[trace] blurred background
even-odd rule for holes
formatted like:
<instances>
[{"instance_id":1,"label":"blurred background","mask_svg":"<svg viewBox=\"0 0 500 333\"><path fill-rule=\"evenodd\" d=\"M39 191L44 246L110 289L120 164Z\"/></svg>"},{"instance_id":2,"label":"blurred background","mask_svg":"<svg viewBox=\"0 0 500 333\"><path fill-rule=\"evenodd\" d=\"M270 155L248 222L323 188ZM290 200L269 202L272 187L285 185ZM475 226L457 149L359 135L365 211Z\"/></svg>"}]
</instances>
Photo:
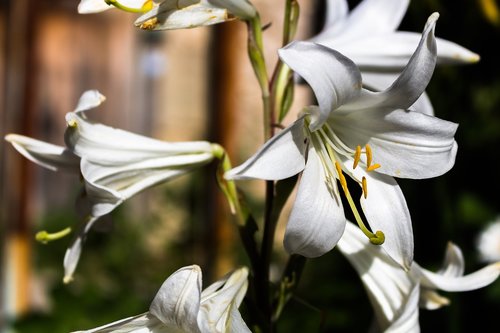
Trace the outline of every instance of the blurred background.
<instances>
[{"instance_id":1,"label":"blurred background","mask_svg":"<svg viewBox=\"0 0 500 333\"><path fill-rule=\"evenodd\" d=\"M246 56L246 26L238 21L210 27L168 32L143 32L133 27L136 15L113 10L93 15L79 15L76 11L78 0L1 0L0 9L0 134L17 133L62 145L65 126L64 115L75 107L79 97L87 89L97 89L108 98L103 105L89 114L92 120L164 140L208 140L224 144L236 165L249 156L263 141L260 93ZM215 184L213 165L145 192L126 202L88 236L74 282L68 285L62 283L62 261L71 237L44 245L33 241L38 230L56 231L75 224L74 202L80 187L79 177L44 170L23 158L5 141L0 147L0 259L0 331L5 332L65 332L93 327L145 311L164 279L179 267L196 263L204 269L204 286L237 266L247 263L227 207ZM423 181L399 180L412 214L415 235L415 258L423 267L438 270L448 241L458 244L464 252L468 273L483 266L476 245L479 233L500 215L498 166L500 158L495 152L500 142L500 73L498 44L500 40L499 2L494 0L455 1L423 0L412 2L399 30L421 31L428 16L435 11L441 12L435 35L460 44L481 55L481 62L470 66L438 68L427 90L438 116L460 124L456 138L460 148L455 167L443 177ZM372 317L372 310L358 277L347 261L335 250L324 256L307 262L297 296L285 309L279 328L284 332L366 332ZM486 288L466 293L447 294L453 305L436 311L420 311L422 332L467 332L479 327L496 327L500 304L500 285L498 281ZM271 24L264 34L268 68L273 68L280 43L284 1L254 0L264 24ZM324 0L300 0L301 16L297 39L306 39L321 30L325 6ZM262 204L263 186L257 181L241 183L256 210ZM307 86L299 86L290 116L285 123L294 119L300 107L313 101ZM276 272L280 274L286 257L281 246L286 217L284 213L276 238ZM352 8L360 1L348 1Z\"/></svg>"}]
</instances>

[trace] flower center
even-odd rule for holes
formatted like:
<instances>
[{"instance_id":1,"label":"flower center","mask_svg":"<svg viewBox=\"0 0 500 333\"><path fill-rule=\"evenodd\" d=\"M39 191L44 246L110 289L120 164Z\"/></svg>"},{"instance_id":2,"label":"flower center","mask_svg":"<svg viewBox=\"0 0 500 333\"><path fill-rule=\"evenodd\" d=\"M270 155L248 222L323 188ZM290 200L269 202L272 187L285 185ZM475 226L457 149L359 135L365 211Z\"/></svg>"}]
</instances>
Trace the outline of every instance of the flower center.
<instances>
[{"instance_id":1,"label":"flower center","mask_svg":"<svg viewBox=\"0 0 500 333\"><path fill-rule=\"evenodd\" d=\"M355 150L348 147L334 132L330 126L326 123L320 128L313 132L310 131L307 119L305 128L313 146L320 159L325 173L327 184L331 192L337 194L341 193L337 189L336 179L340 182L343 193L352 211L358 225L363 232L369 239L372 244L379 245L383 244L385 240L385 236L383 232L379 230L374 233L367 228L362 218L350 193L344 173L347 174L360 185L365 199L368 197L368 186L366 178L364 175L360 181L353 176L352 172L342 169L343 164L341 156L345 159L353 160L353 170L357 167L361 160L361 154L366 154L366 171L370 172L380 167L380 164L373 163L373 154L370 146L367 143L364 150L358 145Z\"/></svg>"}]
</instances>

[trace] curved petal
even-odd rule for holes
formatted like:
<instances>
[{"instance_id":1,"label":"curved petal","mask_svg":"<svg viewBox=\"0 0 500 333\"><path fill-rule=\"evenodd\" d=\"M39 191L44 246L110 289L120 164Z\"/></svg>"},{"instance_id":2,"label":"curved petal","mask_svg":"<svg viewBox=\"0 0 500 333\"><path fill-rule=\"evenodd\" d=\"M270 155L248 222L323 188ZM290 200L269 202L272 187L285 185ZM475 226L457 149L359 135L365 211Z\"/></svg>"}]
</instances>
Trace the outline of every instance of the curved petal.
<instances>
[{"instance_id":1,"label":"curved petal","mask_svg":"<svg viewBox=\"0 0 500 333\"><path fill-rule=\"evenodd\" d=\"M149 310L151 314L158 318L162 323L173 330L178 329L188 332L200 332L197 322L197 318L200 306L200 299L202 283L202 273L200 267L196 265L181 268L172 274L163 284L153 300Z\"/></svg>"},{"instance_id":2,"label":"curved petal","mask_svg":"<svg viewBox=\"0 0 500 333\"><path fill-rule=\"evenodd\" d=\"M74 333L143 333L167 333L161 322L153 315L148 312L146 313L131 317L126 318L112 323L89 330L71 332Z\"/></svg>"},{"instance_id":3,"label":"curved petal","mask_svg":"<svg viewBox=\"0 0 500 333\"><path fill-rule=\"evenodd\" d=\"M225 173L224 177L227 179L251 179L278 180L290 177L298 173L304 169L305 165L305 150L307 145L304 130L304 119L300 118L282 131L266 142L255 154L242 164Z\"/></svg>"},{"instance_id":4,"label":"curved petal","mask_svg":"<svg viewBox=\"0 0 500 333\"><path fill-rule=\"evenodd\" d=\"M69 248L66 250L65 255L63 260L64 274L63 282L68 283L72 281L73 275L75 271L80 258L83 245L87 234L98 219L98 217L91 217L86 221L84 222L78 234L77 234Z\"/></svg>"},{"instance_id":5,"label":"curved petal","mask_svg":"<svg viewBox=\"0 0 500 333\"><path fill-rule=\"evenodd\" d=\"M285 249L291 254L296 253L310 258L320 256L331 250L337 243L343 234L345 226L345 217L341 201L338 192L334 195L335 190L329 187L327 183L322 165L316 152L313 148L309 149L308 160L299 185L298 191L286 229L284 240Z\"/></svg>"},{"instance_id":6,"label":"curved petal","mask_svg":"<svg viewBox=\"0 0 500 333\"><path fill-rule=\"evenodd\" d=\"M152 158L183 154L211 153L212 149L210 143L205 141L179 142L174 143L157 140L151 138L101 124L92 123L83 118L80 113L67 113L66 118L68 125L65 134L65 141L67 146L76 154L89 160L102 164L116 165L141 161L148 158Z\"/></svg>"},{"instance_id":7,"label":"curved petal","mask_svg":"<svg viewBox=\"0 0 500 333\"><path fill-rule=\"evenodd\" d=\"M78 173L80 158L64 147L59 146L17 134L9 134L5 136L5 140L11 143L16 150L26 158L35 163L50 170L55 171L63 169Z\"/></svg>"},{"instance_id":8,"label":"curved petal","mask_svg":"<svg viewBox=\"0 0 500 333\"><path fill-rule=\"evenodd\" d=\"M365 216L373 232L380 230L385 234L385 240L383 247L389 256L405 269L409 270L413 261L413 253L414 247L412 226L410 214L403 194L397 183L392 177L372 172L366 172L361 168L356 168L354 172L359 180L366 176L367 190L367 194L366 198L362 195L360 201Z\"/></svg>"},{"instance_id":9,"label":"curved petal","mask_svg":"<svg viewBox=\"0 0 500 333\"><path fill-rule=\"evenodd\" d=\"M247 0L208 0L208 3L212 4L220 8L227 9L231 14L236 16L242 19L248 20L256 16L257 12L254 6Z\"/></svg>"},{"instance_id":10,"label":"curved petal","mask_svg":"<svg viewBox=\"0 0 500 333\"><path fill-rule=\"evenodd\" d=\"M398 75L394 73L387 72L382 72L362 71L363 86L368 88L369 90L380 91L386 90L393 82L397 79ZM431 102L427 94L424 92L415 102L414 104L409 107L409 110L422 113L427 115L434 116L434 110Z\"/></svg>"},{"instance_id":11,"label":"curved petal","mask_svg":"<svg viewBox=\"0 0 500 333\"><path fill-rule=\"evenodd\" d=\"M86 14L95 13L101 12L111 8L113 8L114 7L109 5L103 0L81 0L78 6L78 13L82 14Z\"/></svg>"},{"instance_id":12,"label":"curved petal","mask_svg":"<svg viewBox=\"0 0 500 333\"><path fill-rule=\"evenodd\" d=\"M80 98L78 103L74 111L72 112L78 113L95 108L101 104L106 100L106 97L103 95L97 90L89 90L84 92Z\"/></svg>"},{"instance_id":13,"label":"curved petal","mask_svg":"<svg viewBox=\"0 0 500 333\"><path fill-rule=\"evenodd\" d=\"M487 286L496 280L500 274L500 262L489 265L473 273L462 276L452 276L437 274L422 268L420 268L422 276L421 282L424 287L439 289L446 291L454 292L459 291L468 291L478 289Z\"/></svg>"},{"instance_id":14,"label":"curved petal","mask_svg":"<svg viewBox=\"0 0 500 333\"><path fill-rule=\"evenodd\" d=\"M454 164L457 150L457 144L454 138L458 125L441 119L416 112L401 110L387 110L380 109L355 112L333 117L329 123L333 127L336 134L351 148L361 145L369 144L372 148L374 162L382 166L375 171L396 177L403 178L421 179L439 176L451 169Z\"/></svg>"},{"instance_id":15,"label":"curved petal","mask_svg":"<svg viewBox=\"0 0 500 333\"><path fill-rule=\"evenodd\" d=\"M218 7L210 4L206 0L202 0L194 4L179 8L172 8L171 1L167 1L162 3L137 19L134 24L142 29L153 30L166 30L190 28L211 25L234 19L228 13L227 9Z\"/></svg>"},{"instance_id":16,"label":"curved petal","mask_svg":"<svg viewBox=\"0 0 500 333\"><path fill-rule=\"evenodd\" d=\"M463 276L465 269L465 263L464 258L462 252L459 247L454 244L449 242L447 246L445 257L442 268L436 273L447 276L454 277Z\"/></svg>"},{"instance_id":17,"label":"curved petal","mask_svg":"<svg viewBox=\"0 0 500 333\"><path fill-rule=\"evenodd\" d=\"M326 120L333 110L357 97L361 90L361 75L355 64L349 59L338 52L321 45L309 42L292 42L285 47L279 50L279 56L291 69L306 80L312 88L318 101L320 109L320 113L316 115L312 115L312 120L310 126L311 130L318 129Z\"/></svg>"},{"instance_id":18,"label":"curved petal","mask_svg":"<svg viewBox=\"0 0 500 333\"><path fill-rule=\"evenodd\" d=\"M408 8L409 0L364 0L359 5L354 8L346 20L345 29L348 38L351 39L362 36L374 36L381 33L385 33L395 31L401 22Z\"/></svg>"},{"instance_id":19,"label":"curved petal","mask_svg":"<svg viewBox=\"0 0 500 333\"><path fill-rule=\"evenodd\" d=\"M419 97L424 91L430 80L433 73L436 62L436 44L434 36L435 24L440 14L434 13L429 18L424 29L419 45L411 57L408 63L399 76L387 90L379 93L372 93L367 91L363 91L359 98L353 101L349 104L343 105L341 109L345 111L374 108L408 109Z\"/></svg>"},{"instance_id":20,"label":"curved petal","mask_svg":"<svg viewBox=\"0 0 500 333\"><path fill-rule=\"evenodd\" d=\"M201 304L200 311L198 315L198 324L202 332L228 332L228 322L230 322L232 317L232 311L237 309L241 303L246 293L248 285L248 269L244 267L235 271L225 278L211 285L202 292L201 299Z\"/></svg>"},{"instance_id":21,"label":"curved petal","mask_svg":"<svg viewBox=\"0 0 500 333\"><path fill-rule=\"evenodd\" d=\"M326 4L327 8L325 22L325 27L326 29L347 18L349 10L347 0L327 0Z\"/></svg>"}]
</instances>

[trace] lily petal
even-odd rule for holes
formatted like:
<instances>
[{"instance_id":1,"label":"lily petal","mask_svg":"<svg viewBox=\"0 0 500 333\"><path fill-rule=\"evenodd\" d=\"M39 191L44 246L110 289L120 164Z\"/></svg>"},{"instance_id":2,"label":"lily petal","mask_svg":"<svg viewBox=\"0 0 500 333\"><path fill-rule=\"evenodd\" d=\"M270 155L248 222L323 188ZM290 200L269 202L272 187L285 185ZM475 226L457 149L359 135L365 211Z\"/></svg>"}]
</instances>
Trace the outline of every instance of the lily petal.
<instances>
[{"instance_id":1,"label":"lily petal","mask_svg":"<svg viewBox=\"0 0 500 333\"><path fill-rule=\"evenodd\" d=\"M439 13L433 13L429 18L423 31L422 36L417 48L413 54L405 68L393 84L385 91L378 93L373 93L366 91L357 99L350 104L343 105L341 109L346 111L352 110L380 108L407 109L414 103L425 90L432 76L436 63L436 44L434 34L435 26L436 22L439 17Z\"/></svg>"},{"instance_id":2,"label":"lily petal","mask_svg":"<svg viewBox=\"0 0 500 333\"><path fill-rule=\"evenodd\" d=\"M402 332L409 333L420 333L419 318L419 309L418 305L420 292L419 284L415 284L411 290L405 302L402 306L395 318L391 318L391 322L389 327L383 328L383 332L398 333Z\"/></svg>"},{"instance_id":3,"label":"lily petal","mask_svg":"<svg viewBox=\"0 0 500 333\"><path fill-rule=\"evenodd\" d=\"M224 177L227 179L251 179L278 180L288 178L298 173L304 169L305 165L305 153L306 147L305 136L303 128L305 119L301 118L266 142L255 154L242 164L225 173Z\"/></svg>"},{"instance_id":4,"label":"lily petal","mask_svg":"<svg viewBox=\"0 0 500 333\"><path fill-rule=\"evenodd\" d=\"M78 113L85 111L98 107L101 104L106 100L106 97L103 95L97 90L89 90L84 92L80 98L76 108L73 112Z\"/></svg>"},{"instance_id":5,"label":"lily petal","mask_svg":"<svg viewBox=\"0 0 500 333\"><path fill-rule=\"evenodd\" d=\"M413 252L414 248L413 233L410 214L403 194L396 181L392 177L372 172L366 172L361 168L356 168L355 173L356 177L360 180L366 176L368 193L366 198L362 195L360 200L363 211L373 232L380 230L385 234L385 241L383 246L388 255L400 265L406 269L409 270L413 261Z\"/></svg>"},{"instance_id":6,"label":"lily petal","mask_svg":"<svg viewBox=\"0 0 500 333\"><path fill-rule=\"evenodd\" d=\"M5 136L5 140L11 143L16 150L26 158L35 163L50 170L55 171L63 169L79 173L78 168L80 160L78 156L75 155L70 151L64 147L58 146L28 137L16 134L9 134Z\"/></svg>"},{"instance_id":7,"label":"lily petal","mask_svg":"<svg viewBox=\"0 0 500 333\"><path fill-rule=\"evenodd\" d=\"M289 44L278 51L281 59L299 75L305 79L312 88L318 101L320 109L320 113L311 115L312 120L309 128L313 131L321 127L333 110L357 97L361 90L361 75L357 67L352 61L336 51L321 45L309 42L300 42L296 41Z\"/></svg>"},{"instance_id":8,"label":"lily petal","mask_svg":"<svg viewBox=\"0 0 500 333\"><path fill-rule=\"evenodd\" d=\"M73 275L75 271L81 255L83 244L85 240L87 234L98 219L98 217L91 217L83 223L79 232L72 242L69 248L66 250L63 262L64 272L64 277L63 279L64 283L68 283L73 280Z\"/></svg>"},{"instance_id":9,"label":"lily petal","mask_svg":"<svg viewBox=\"0 0 500 333\"><path fill-rule=\"evenodd\" d=\"M161 141L119 129L96 123L92 123L81 117L81 113L67 113L66 118L69 125L65 133L65 141L67 146L76 154L89 160L105 165L107 164L112 165L130 163L143 160L148 158L163 157L170 155L211 152L211 148L210 143L204 141L182 142L173 143Z\"/></svg>"},{"instance_id":10,"label":"lily petal","mask_svg":"<svg viewBox=\"0 0 500 333\"><path fill-rule=\"evenodd\" d=\"M89 330L71 332L74 333L167 333L167 331L162 327L163 325L160 320L153 315L148 312L146 313L124 319Z\"/></svg>"},{"instance_id":11,"label":"lily petal","mask_svg":"<svg viewBox=\"0 0 500 333\"><path fill-rule=\"evenodd\" d=\"M257 12L255 8L249 1L245 0L208 0L208 3L212 4L219 8L224 8L228 10L231 14L243 19L247 20L252 18L256 16Z\"/></svg>"},{"instance_id":12,"label":"lily petal","mask_svg":"<svg viewBox=\"0 0 500 333\"><path fill-rule=\"evenodd\" d=\"M462 252L459 247L449 241L447 248L444 261L443 266L437 273L441 275L456 277L464 275L465 267L465 261Z\"/></svg>"},{"instance_id":13,"label":"lily petal","mask_svg":"<svg viewBox=\"0 0 500 333\"><path fill-rule=\"evenodd\" d=\"M361 36L365 36L368 34L373 35L395 31L401 22L408 8L409 0L364 0L352 10L350 14L347 18L343 33L350 39Z\"/></svg>"},{"instance_id":14,"label":"lily petal","mask_svg":"<svg viewBox=\"0 0 500 333\"><path fill-rule=\"evenodd\" d=\"M150 313L159 319L165 325L172 330L179 329L188 332L200 332L197 322L197 317L200 306L200 299L202 283L202 273L199 266L194 265L181 268L172 274L162 285L155 297L150 307Z\"/></svg>"},{"instance_id":15,"label":"lily petal","mask_svg":"<svg viewBox=\"0 0 500 333\"><path fill-rule=\"evenodd\" d=\"M374 162L382 166L375 171L400 178L422 179L439 176L451 169L454 164L457 151L457 144L454 138L458 125L454 123L443 120L417 112L398 110L391 111L382 109L350 112L349 114L332 117L331 125L338 136L349 146L354 148L358 145L368 144L372 147Z\"/></svg>"},{"instance_id":16,"label":"lily petal","mask_svg":"<svg viewBox=\"0 0 500 333\"><path fill-rule=\"evenodd\" d=\"M325 27L332 27L336 24L343 20L347 17L349 10L347 0L328 0L326 5L327 5L326 17L325 22Z\"/></svg>"},{"instance_id":17,"label":"lily petal","mask_svg":"<svg viewBox=\"0 0 500 333\"><path fill-rule=\"evenodd\" d=\"M304 171L300 180L298 191L287 226L284 238L284 246L287 251L292 254L296 253L310 258L320 256L331 250L337 243L343 234L345 226L345 217L341 201L337 191L328 187L320 160L313 148L310 148L307 163Z\"/></svg>"},{"instance_id":18,"label":"lily petal","mask_svg":"<svg viewBox=\"0 0 500 333\"><path fill-rule=\"evenodd\" d=\"M103 0L81 0L78 6L78 13L83 14L88 14L101 12L107 10L111 8L113 8L114 7L109 5Z\"/></svg>"},{"instance_id":19,"label":"lily petal","mask_svg":"<svg viewBox=\"0 0 500 333\"><path fill-rule=\"evenodd\" d=\"M481 288L490 284L500 276L500 262L498 262L487 266L473 273L462 276L448 276L442 275L420 268L422 276L421 282L424 287L439 289L446 291L454 292L455 291L468 291Z\"/></svg>"},{"instance_id":20,"label":"lily petal","mask_svg":"<svg viewBox=\"0 0 500 333\"><path fill-rule=\"evenodd\" d=\"M142 29L155 30L166 30L190 28L201 26L211 25L234 19L228 13L228 9L218 7L211 4L206 0L201 0L194 4L188 2L188 6L172 8L171 1L167 1L162 3L137 19L134 24Z\"/></svg>"}]
</instances>

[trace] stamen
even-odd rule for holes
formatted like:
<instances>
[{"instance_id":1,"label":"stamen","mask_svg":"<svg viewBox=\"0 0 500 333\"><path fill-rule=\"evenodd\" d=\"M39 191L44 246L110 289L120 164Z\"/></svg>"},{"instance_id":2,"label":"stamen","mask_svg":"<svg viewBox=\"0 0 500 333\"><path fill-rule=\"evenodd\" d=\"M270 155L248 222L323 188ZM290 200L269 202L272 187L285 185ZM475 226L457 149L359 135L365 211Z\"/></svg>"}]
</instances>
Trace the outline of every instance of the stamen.
<instances>
[{"instance_id":1,"label":"stamen","mask_svg":"<svg viewBox=\"0 0 500 333\"><path fill-rule=\"evenodd\" d=\"M74 119L72 119L68 121L67 124L68 126L72 128L76 128L77 126L77 121Z\"/></svg>"},{"instance_id":2,"label":"stamen","mask_svg":"<svg viewBox=\"0 0 500 333\"><path fill-rule=\"evenodd\" d=\"M362 179L362 187L363 193L365 200L367 197L367 184L366 177L363 176Z\"/></svg>"},{"instance_id":3,"label":"stamen","mask_svg":"<svg viewBox=\"0 0 500 333\"><path fill-rule=\"evenodd\" d=\"M366 154L367 158L367 167L368 169L371 165L373 158L372 151L370 145L366 144L365 149Z\"/></svg>"},{"instance_id":4,"label":"stamen","mask_svg":"<svg viewBox=\"0 0 500 333\"><path fill-rule=\"evenodd\" d=\"M347 185L345 181L345 177L343 176L340 164L336 161L335 165L346 198L348 202L353 213L357 223L361 230L369 239L371 243L375 245L379 245L383 244L385 240L385 236L383 232L379 230L373 233L367 228L362 219L352 198L348 190ZM367 180L364 180L365 185Z\"/></svg>"},{"instance_id":5,"label":"stamen","mask_svg":"<svg viewBox=\"0 0 500 333\"><path fill-rule=\"evenodd\" d=\"M46 244L51 241L60 239L66 236L71 233L71 227L68 227L60 231L53 233L49 233L46 231L41 231L36 234L35 237L36 240L44 244Z\"/></svg>"},{"instance_id":6,"label":"stamen","mask_svg":"<svg viewBox=\"0 0 500 333\"><path fill-rule=\"evenodd\" d=\"M381 165L379 164L372 164L374 165L369 165L371 166L367 167L367 171L372 171L377 169L381 167Z\"/></svg>"},{"instance_id":7,"label":"stamen","mask_svg":"<svg viewBox=\"0 0 500 333\"><path fill-rule=\"evenodd\" d=\"M361 152L361 147L359 145L356 147L356 151L354 157L353 168L354 170L357 166L360 160Z\"/></svg>"},{"instance_id":8,"label":"stamen","mask_svg":"<svg viewBox=\"0 0 500 333\"><path fill-rule=\"evenodd\" d=\"M158 23L158 18L156 17L154 17L142 23L139 27L140 29L147 30L154 30Z\"/></svg>"}]
</instances>

